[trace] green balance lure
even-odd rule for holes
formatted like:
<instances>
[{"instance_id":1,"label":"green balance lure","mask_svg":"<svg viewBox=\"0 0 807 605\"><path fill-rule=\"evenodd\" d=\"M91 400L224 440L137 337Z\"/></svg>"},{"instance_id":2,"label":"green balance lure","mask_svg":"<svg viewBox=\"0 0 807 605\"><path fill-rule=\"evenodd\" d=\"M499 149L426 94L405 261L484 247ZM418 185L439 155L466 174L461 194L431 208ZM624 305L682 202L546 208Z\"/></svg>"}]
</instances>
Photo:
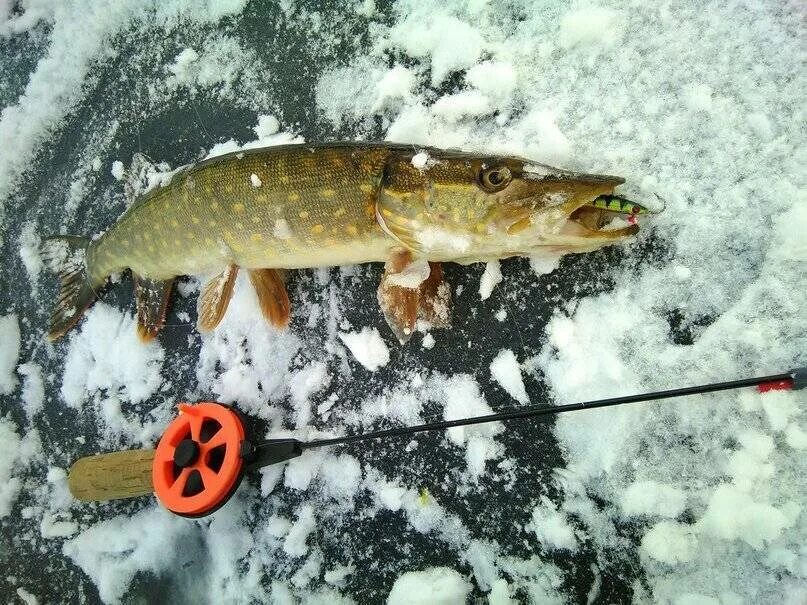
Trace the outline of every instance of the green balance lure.
<instances>
[{"instance_id":1,"label":"green balance lure","mask_svg":"<svg viewBox=\"0 0 807 605\"><path fill-rule=\"evenodd\" d=\"M652 214L657 213L642 205L618 195L600 195L589 204L594 207L616 213L622 214L635 215Z\"/></svg>"}]
</instances>

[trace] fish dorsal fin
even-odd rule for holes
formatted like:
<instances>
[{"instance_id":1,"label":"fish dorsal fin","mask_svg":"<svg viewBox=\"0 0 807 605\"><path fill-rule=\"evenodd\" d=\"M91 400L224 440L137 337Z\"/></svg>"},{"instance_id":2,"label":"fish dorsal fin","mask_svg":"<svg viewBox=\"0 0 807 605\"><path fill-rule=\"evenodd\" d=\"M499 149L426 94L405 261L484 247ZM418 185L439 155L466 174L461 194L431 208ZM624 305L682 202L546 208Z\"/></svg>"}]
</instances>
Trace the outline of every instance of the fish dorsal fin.
<instances>
[{"instance_id":1,"label":"fish dorsal fin","mask_svg":"<svg viewBox=\"0 0 807 605\"><path fill-rule=\"evenodd\" d=\"M173 278L166 280L156 280L133 273L134 291L137 310L137 332L141 342L147 342L154 339L164 324L174 280Z\"/></svg>"},{"instance_id":2,"label":"fish dorsal fin","mask_svg":"<svg viewBox=\"0 0 807 605\"><path fill-rule=\"evenodd\" d=\"M282 328L288 325L290 317L290 301L280 272L275 269L256 269L248 271L250 280L256 292L263 315L272 325L278 328Z\"/></svg>"},{"instance_id":3,"label":"fish dorsal fin","mask_svg":"<svg viewBox=\"0 0 807 605\"><path fill-rule=\"evenodd\" d=\"M197 327L202 332L212 331L220 322L224 316L230 301L239 269L237 265L231 264L215 277L206 283L198 300L198 311Z\"/></svg>"}]
</instances>

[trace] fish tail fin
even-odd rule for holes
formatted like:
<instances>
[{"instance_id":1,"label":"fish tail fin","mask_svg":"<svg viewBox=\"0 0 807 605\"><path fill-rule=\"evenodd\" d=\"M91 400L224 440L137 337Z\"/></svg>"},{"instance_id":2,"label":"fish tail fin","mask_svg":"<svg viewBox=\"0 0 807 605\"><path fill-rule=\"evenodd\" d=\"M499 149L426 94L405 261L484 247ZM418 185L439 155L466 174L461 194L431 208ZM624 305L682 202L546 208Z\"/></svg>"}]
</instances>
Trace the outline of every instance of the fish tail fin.
<instances>
[{"instance_id":1,"label":"fish tail fin","mask_svg":"<svg viewBox=\"0 0 807 605\"><path fill-rule=\"evenodd\" d=\"M92 284L87 268L86 253L91 240L85 237L64 235L48 237L42 244L41 253L47 267L60 278L59 293L51 315L49 330L47 335L50 340L56 340L76 325L86 310L94 303L98 296Z\"/></svg>"}]
</instances>

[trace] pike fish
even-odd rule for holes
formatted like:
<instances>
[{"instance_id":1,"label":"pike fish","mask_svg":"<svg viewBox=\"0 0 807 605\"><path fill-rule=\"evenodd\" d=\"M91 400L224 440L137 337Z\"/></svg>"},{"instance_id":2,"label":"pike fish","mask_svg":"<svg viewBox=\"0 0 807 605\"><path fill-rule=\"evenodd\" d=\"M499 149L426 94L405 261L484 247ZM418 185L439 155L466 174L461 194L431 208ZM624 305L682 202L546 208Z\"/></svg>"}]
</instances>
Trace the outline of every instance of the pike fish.
<instances>
[{"instance_id":1,"label":"pike fish","mask_svg":"<svg viewBox=\"0 0 807 605\"><path fill-rule=\"evenodd\" d=\"M106 232L95 238L59 235L48 239L42 249L50 267L60 275L61 289L50 321L49 338L58 339L74 326L113 274L131 270L137 309L137 332L144 342L155 337L164 324L175 278L182 275L216 274L200 292L197 326L202 331L213 330L225 314L239 269L247 271L266 319L278 328L288 325L291 307L281 270L376 262L386 263L378 294L380 306L395 335L403 342L413 333L418 317L442 327L449 324L451 296L442 271L441 262L469 263L549 252L554 254L586 252L623 240L639 231L636 223L614 228L608 222L615 214L643 214L648 208L614 194L623 179L614 176L578 174L524 159L385 143L336 143L332 144L298 144L247 150L220 156L178 169L169 182L142 195Z\"/></svg>"}]
</instances>

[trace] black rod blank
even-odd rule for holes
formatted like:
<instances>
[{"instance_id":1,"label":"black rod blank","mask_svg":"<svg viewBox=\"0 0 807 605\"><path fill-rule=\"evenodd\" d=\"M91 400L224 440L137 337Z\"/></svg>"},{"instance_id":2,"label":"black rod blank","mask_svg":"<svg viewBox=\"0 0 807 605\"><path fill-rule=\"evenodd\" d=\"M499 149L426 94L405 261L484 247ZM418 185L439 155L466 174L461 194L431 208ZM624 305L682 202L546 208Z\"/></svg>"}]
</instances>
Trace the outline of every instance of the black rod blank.
<instances>
[{"instance_id":1,"label":"black rod blank","mask_svg":"<svg viewBox=\"0 0 807 605\"><path fill-rule=\"evenodd\" d=\"M654 401L677 397L715 392L769 384L784 383L783 388L800 388L803 384L807 368L801 368L791 372L755 378L751 378L624 396L554 406L550 405L531 406L488 415L450 420L436 421L419 425L387 429L338 437L312 440L301 444L303 449L314 448L383 438L404 436L422 432L443 430L455 427L500 421L550 416L566 412L615 406L633 403Z\"/></svg>"}]
</instances>

